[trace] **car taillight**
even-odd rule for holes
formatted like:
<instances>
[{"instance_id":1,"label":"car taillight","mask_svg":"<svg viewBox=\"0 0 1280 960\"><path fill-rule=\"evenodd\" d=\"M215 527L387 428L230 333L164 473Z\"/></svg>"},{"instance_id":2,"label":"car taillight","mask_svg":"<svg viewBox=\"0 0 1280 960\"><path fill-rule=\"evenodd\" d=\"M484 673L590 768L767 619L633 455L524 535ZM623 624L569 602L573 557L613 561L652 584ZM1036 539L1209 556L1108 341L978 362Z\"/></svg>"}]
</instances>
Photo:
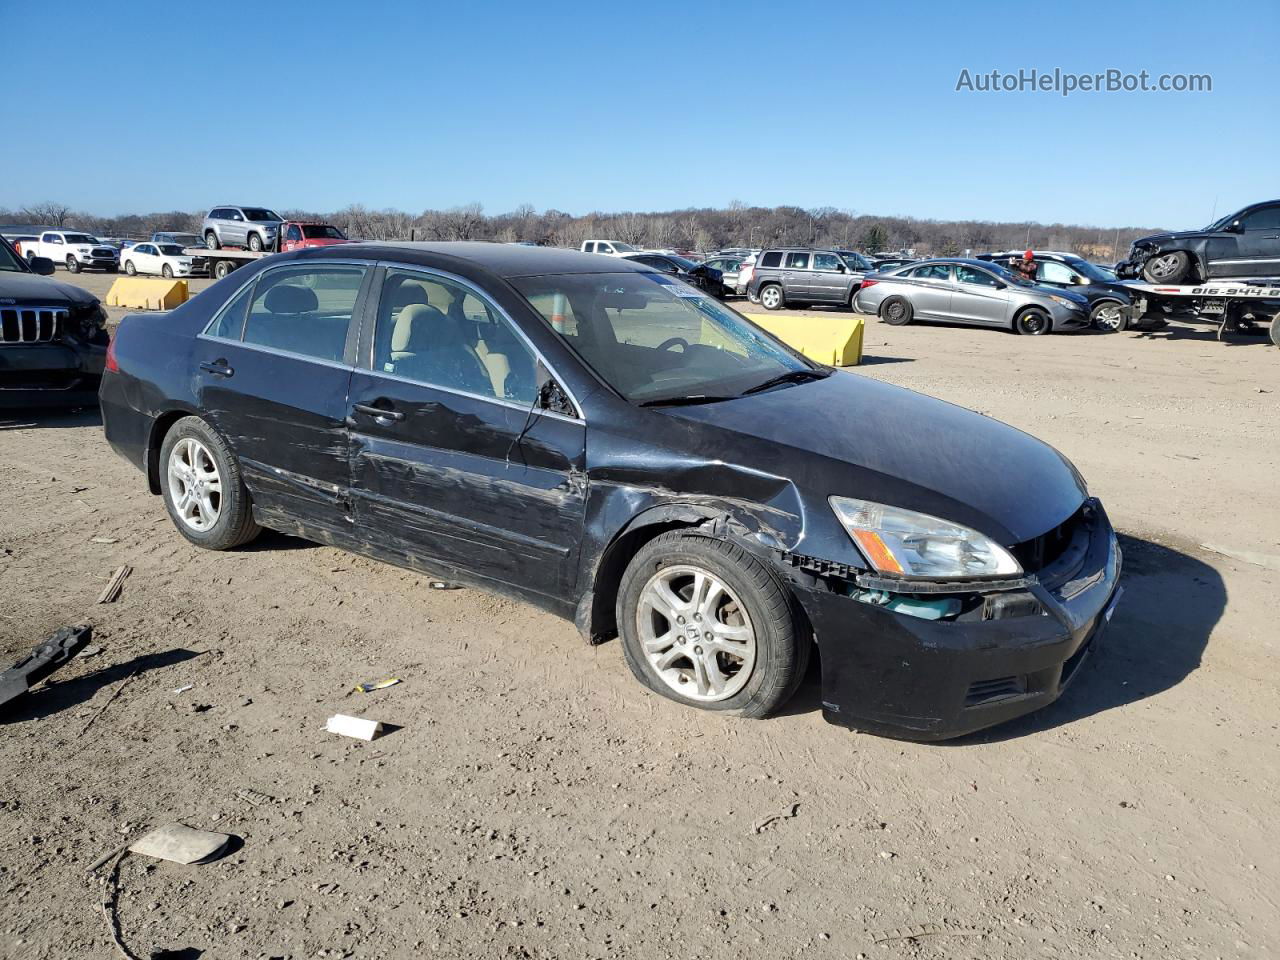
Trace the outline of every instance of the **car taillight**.
<instances>
[{"instance_id":1,"label":"car taillight","mask_svg":"<svg viewBox=\"0 0 1280 960\"><path fill-rule=\"evenodd\" d=\"M862 282L862 289L865 289L880 282L878 279L869 278L865 278Z\"/></svg>"},{"instance_id":2,"label":"car taillight","mask_svg":"<svg viewBox=\"0 0 1280 960\"><path fill-rule=\"evenodd\" d=\"M112 337L108 345L105 361L105 370L112 372L119 372L119 368L115 353L116 343L116 338Z\"/></svg>"}]
</instances>

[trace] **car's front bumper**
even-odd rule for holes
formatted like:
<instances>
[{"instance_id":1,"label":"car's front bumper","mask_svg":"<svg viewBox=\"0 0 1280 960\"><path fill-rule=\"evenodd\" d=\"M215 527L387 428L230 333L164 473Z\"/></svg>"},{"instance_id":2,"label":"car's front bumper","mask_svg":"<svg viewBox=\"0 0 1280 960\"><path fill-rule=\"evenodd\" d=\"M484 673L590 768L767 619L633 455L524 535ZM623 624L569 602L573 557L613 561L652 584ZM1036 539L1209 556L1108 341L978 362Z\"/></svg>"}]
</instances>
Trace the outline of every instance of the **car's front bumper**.
<instances>
[{"instance_id":1,"label":"car's front bumper","mask_svg":"<svg viewBox=\"0 0 1280 960\"><path fill-rule=\"evenodd\" d=\"M1053 330L1062 331L1085 329L1091 325L1090 314L1087 307L1073 308L1067 308L1055 305L1053 312Z\"/></svg>"},{"instance_id":2,"label":"car's front bumper","mask_svg":"<svg viewBox=\"0 0 1280 960\"><path fill-rule=\"evenodd\" d=\"M959 736L1029 713L1056 700L1099 641L1119 598L1120 551L1114 531L1099 503L1090 502L1081 541L1082 560L1053 581L1030 577L1026 585L1006 592L1011 614L995 619L930 620L899 613L820 586L796 590L814 630L821 656L823 715L832 723L906 739L939 740Z\"/></svg>"},{"instance_id":3,"label":"car's front bumper","mask_svg":"<svg viewBox=\"0 0 1280 960\"><path fill-rule=\"evenodd\" d=\"M0 408L8 409L97 405L97 393L105 359L105 346L80 342L75 346L59 342L54 343L11 346L0 346Z\"/></svg>"}]
</instances>

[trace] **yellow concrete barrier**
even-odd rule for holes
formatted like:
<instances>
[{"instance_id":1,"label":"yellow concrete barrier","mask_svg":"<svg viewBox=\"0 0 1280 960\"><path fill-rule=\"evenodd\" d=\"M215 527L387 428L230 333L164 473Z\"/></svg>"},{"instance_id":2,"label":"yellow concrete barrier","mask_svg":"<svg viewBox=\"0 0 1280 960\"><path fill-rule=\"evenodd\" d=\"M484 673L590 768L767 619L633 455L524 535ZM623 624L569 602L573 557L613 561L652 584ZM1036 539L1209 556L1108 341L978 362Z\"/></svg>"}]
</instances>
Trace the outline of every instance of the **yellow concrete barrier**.
<instances>
[{"instance_id":1,"label":"yellow concrete barrier","mask_svg":"<svg viewBox=\"0 0 1280 960\"><path fill-rule=\"evenodd\" d=\"M186 302L190 298L188 281L184 279L176 280L159 278L119 277L114 282L107 295L107 305L137 309L162 310L172 309Z\"/></svg>"},{"instance_id":2,"label":"yellow concrete barrier","mask_svg":"<svg viewBox=\"0 0 1280 960\"><path fill-rule=\"evenodd\" d=\"M773 314L745 314L749 319L810 359L823 363L841 367L859 364L862 358L864 325L863 317L847 314L835 314L828 316L792 316Z\"/></svg>"}]
</instances>

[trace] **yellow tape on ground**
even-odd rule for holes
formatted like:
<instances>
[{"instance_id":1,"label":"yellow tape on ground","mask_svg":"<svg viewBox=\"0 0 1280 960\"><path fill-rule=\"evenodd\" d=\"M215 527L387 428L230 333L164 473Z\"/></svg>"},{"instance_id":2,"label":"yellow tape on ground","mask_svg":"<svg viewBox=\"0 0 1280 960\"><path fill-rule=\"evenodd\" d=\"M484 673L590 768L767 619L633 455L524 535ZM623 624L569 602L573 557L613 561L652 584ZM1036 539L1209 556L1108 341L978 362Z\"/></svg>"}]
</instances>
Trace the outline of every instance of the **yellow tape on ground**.
<instances>
[{"instance_id":1,"label":"yellow tape on ground","mask_svg":"<svg viewBox=\"0 0 1280 960\"><path fill-rule=\"evenodd\" d=\"M863 317L847 314L835 314L828 316L792 316L773 314L746 314L749 319L810 359L840 367L858 365L862 359L864 323Z\"/></svg>"},{"instance_id":2,"label":"yellow tape on ground","mask_svg":"<svg viewBox=\"0 0 1280 960\"><path fill-rule=\"evenodd\" d=\"M184 279L176 280L159 278L121 277L115 280L107 295L107 305L136 309L165 310L172 309L186 302L190 298L188 281Z\"/></svg>"}]
</instances>

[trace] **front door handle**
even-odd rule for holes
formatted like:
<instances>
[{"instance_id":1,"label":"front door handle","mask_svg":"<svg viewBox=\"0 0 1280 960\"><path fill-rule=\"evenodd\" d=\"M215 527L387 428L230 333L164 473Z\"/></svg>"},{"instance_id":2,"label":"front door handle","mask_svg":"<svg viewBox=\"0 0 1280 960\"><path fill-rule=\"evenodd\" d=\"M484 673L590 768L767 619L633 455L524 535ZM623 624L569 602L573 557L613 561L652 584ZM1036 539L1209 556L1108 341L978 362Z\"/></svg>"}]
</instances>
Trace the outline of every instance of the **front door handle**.
<instances>
[{"instance_id":1,"label":"front door handle","mask_svg":"<svg viewBox=\"0 0 1280 960\"><path fill-rule=\"evenodd\" d=\"M228 365L225 358L220 358L213 361L204 361L199 364L200 369L220 377L228 378L234 375L234 369Z\"/></svg>"},{"instance_id":2,"label":"front door handle","mask_svg":"<svg viewBox=\"0 0 1280 960\"><path fill-rule=\"evenodd\" d=\"M379 421L388 422L399 422L405 419L405 413L369 404L357 403L352 406L355 412L370 416Z\"/></svg>"}]
</instances>

